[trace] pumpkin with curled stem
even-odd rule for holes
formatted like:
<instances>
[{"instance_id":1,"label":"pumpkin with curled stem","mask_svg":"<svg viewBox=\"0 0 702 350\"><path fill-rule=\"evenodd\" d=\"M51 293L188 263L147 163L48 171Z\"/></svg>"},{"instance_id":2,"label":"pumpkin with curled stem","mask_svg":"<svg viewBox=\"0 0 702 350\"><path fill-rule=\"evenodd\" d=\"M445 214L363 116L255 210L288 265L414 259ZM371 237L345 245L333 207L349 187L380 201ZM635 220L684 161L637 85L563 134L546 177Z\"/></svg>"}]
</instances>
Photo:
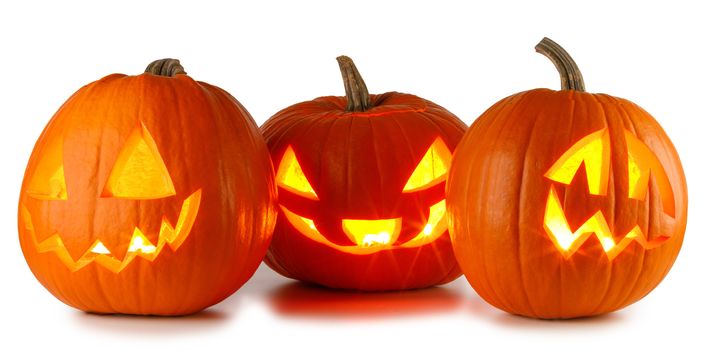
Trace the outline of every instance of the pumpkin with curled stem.
<instances>
[{"instance_id":1,"label":"pumpkin with curled stem","mask_svg":"<svg viewBox=\"0 0 702 350\"><path fill-rule=\"evenodd\" d=\"M62 302L82 310L99 313L178 315L193 313L216 303L230 295L250 277L261 262L270 239L276 215L274 178L267 149L253 120L239 102L220 88L196 81L186 75L177 60L166 59L153 62L144 74L133 76L114 74L81 88L54 115L37 142L27 166L19 203L19 239L27 262L38 280Z\"/></svg>"},{"instance_id":2,"label":"pumpkin with curled stem","mask_svg":"<svg viewBox=\"0 0 702 350\"><path fill-rule=\"evenodd\" d=\"M682 243L687 219L687 191L682 167L675 148L655 119L640 107L624 99L603 94L586 94L582 77L573 60L560 46L546 38L537 47L537 51L546 55L555 63L561 75L562 91L536 89L515 94L496 103L478 118L457 148L447 186L447 202L450 231L456 255L466 277L477 293L492 305L511 313L539 318L569 318L596 315L620 309L644 297L662 280L674 262Z\"/></svg>"},{"instance_id":3,"label":"pumpkin with curled stem","mask_svg":"<svg viewBox=\"0 0 702 350\"><path fill-rule=\"evenodd\" d=\"M262 132L270 150L276 173L280 211L273 239L265 260L268 265L285 276L330 287L360 290L396 290L425 287L451 281L460 275L446 231L444 184L453 149L467 128L458 118L438 105L416 96L394 92L377 95L369 95L364 82L350 58L341 55L338 60L347 93L346 97L323 97L291 106L280 111L262 126Z\"/></svg>"}]
</instances>

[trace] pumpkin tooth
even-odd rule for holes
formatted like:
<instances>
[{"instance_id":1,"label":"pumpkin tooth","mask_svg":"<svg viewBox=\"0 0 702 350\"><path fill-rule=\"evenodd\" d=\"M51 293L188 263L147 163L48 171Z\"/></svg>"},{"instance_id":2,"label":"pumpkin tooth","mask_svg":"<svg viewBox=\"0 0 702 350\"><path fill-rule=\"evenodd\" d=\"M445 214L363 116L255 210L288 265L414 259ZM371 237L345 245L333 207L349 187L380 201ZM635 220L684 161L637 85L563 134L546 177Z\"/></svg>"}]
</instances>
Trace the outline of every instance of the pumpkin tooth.
<instances>
[{"instance_id":1,"label":"pumpkin tooth","mask_svg":"<svg viewBox=\"0 0 702 350\"><path fill-rule=\"evenodd\" d=\"M111 253L100 240L96 240L95 244L88 250L92 253L99 254L110 255Z\"/></svg>"},{"instance_id":2,"label":"pumpkin tooth","mask_svg":"<svg viewBox=\"0 0 702 350\"><path fill-rule=\"evenodd\" d=\"M175 252L189 235L199 210L201 195L201 188L186 198L183 202L175 229L164 216L162 222L158 242L155 247L139 228L135 227L127 253L122 261L112 256L111 252L100 240L96 240L86 252L77 260L73 260L60 236L55 234L38 243L31 215L25 206L21 205L21 214L26 228L31 234L32 239L39 253L54 252L61 261L73 272L77 271L93 262L98 264L115 273L120 272L138 255L150 261L155 260L167 243Z\"/></svg>"},{"instance_id":3,"label":"pumpkin tooth","mask_svg":"<svg viewBox=\"0 0 702 350\"><path fill-rule=\"evenodd\" d=\"M152 244L139 228L135 228L130 244L128 248L128 252L139 252L143 254L150 254L156 251L157 247Z\"/></svg>"}]
</instances>

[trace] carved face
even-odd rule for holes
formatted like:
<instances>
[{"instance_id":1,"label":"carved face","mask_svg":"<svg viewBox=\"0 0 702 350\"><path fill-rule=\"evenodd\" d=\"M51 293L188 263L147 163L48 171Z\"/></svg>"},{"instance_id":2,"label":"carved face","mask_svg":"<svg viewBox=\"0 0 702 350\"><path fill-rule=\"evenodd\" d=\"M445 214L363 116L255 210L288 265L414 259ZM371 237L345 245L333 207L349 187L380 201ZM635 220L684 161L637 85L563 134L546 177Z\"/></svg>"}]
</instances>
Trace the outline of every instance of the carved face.
<instances>
[{"instance_id":1,"label":"carved face","mask_svg":"<svg viewBox=\"0 0 702 350\"><path fill-rule=\"evenodd\" d=\"M456 257L473 290L489 303L509 313L544 319L561 319L599 315L620 309L643 298L661 282L674 263L683 242L687 218L687 187L684 172L675 147L654 117L631 101L606 94L585 92L583 79L573 59L556 43L545 37L535 48L555 63L561 75L562 90L536 89L521 92L504 98L485 111L473 124L457 148L447 182L447 212L449 228Z\"/></svg>"},{"instance_id":2,"label":"carved face","mask_svg":"<svg viewBox=\"0 0 702 350\"><path fill-rule=\"evenodd\" d=\"M129 135L120 150L98 196L85 198L83 193L69 191L64 170L64 137L56 137L39 151L33 173L29 177L25 191L34 206L50 206L56 217L75 212L75 208L84 208L85 202L96 202L98 207L114 205L123 206L143 206L156 205L153 209L164 208L165 212L139 221L147 222L142 226L111 223L117 232L110 232L103 238L101 232L90 233L88 227L72 231L65 236L61 229L67 226L58 221L48 221L36 222L28 205L21 202L20 216L34 243L38 252L42 254L55 254L68 269L75 272L94 262L115 273L120 272L138 256L153 262L167 245L175 252L188 237L200 207L201 189L196 189L185 195L175 215L169 210L174 204L174 198L178 193L153 137L144 124L140 122ZM75 183L74 188L85 190L87 184ZM73 253L66 246L65 239L72 243ZM86 243L90 244L87 249L80 250ZM116 254L112 251L122 248L122 252ZM146 235L147 228L154 231ZM77 217L73 217L77 221L81 220Z\"/></svg>"},{"instance_id":3,"label":"carved face","mask_svg":"<svg viewBox=\"0 0 702 350\"><path fill-rule=\"evenodd\" d=\"M406 177L398 203L408 203L407 208L399 207L395 212L400 215L371 219L360 217L346 217L341 213L333 213L325 209L325 192L320 190L320 185L311 183L306 173L310 171L299 160L292 146L288 146L284 153L277 169L276 181L280 189L299 198L288 201L281 199L280 208L286 219L299 233L312 240L342 252L359 255L371 254L383 250L387 250L418 247L431 243L446 232L444 188L446 174L451 161L451 152L440 137L434 140L413 169ZM412 206L417 198L430 198L424 210L413 210ZM353 206L364 206L364 203L349 203ZM365 206L374 206L371 202Z\"/></svg>"},{"instance_id":4,"label":"carved face","mask_svg":"<svg viewBox=\"0 0 702 350\"><path fill-rule=\"evenodd\" d=\"M601 210L597 211L579 226L570 224L566 216L555 184L551 184L544 215L544 228L554 245L566 258L570 258L584 243L594 233L610 261L614 259L632 242L636 242L646 249L654 249L667 241L671 237L661 236L648 240L637 223L617 242L613 238L624 233L612 232ZM596 196L606 196L610 177L611 161L611 142L608 129L604 128L588 135L578 141L559 157L544 176L557 183L571 185L578 169L584 164L589 194ZM671 185L667 175L660 162L650 149L629 131L625 130L625 141L628 158L628 168L627 179L629 200L644 201L648 193L649 181L655 181L661 198L664 213L670 217L675 219L675 202ZM578 227L574 232L570 227Z\"/></svg>"},{"instance_id":5,"label":"carved face","mask_svg":"<svg viewBox=\"0 0 702 350\"><path fill-rule=\"evenodd\" d=\"M347 111L349 98L328 96L290 106L277 113L262 125L261 129L271 154L278 193L279 213L274 234L265 261L275 271L287 277L335 288L374 291L413 289L449 282L460 275L447 230L445 184L454 149L465 132L466 126L454 115L433 103L413 95L392 92L379 95L370 95L371 108L365 111Z\"/></svg>"},{"instance_id":6,"label":"carved face","mask_svg":"<svg viewBox=\"0 0 702 350\"><path fill-rule=\"evenodd\" d=\"M166 76L169 70L182 68L175 60L154 61L147 73L134 76L114 74L82 87L57 111L38 139L26 168L19 201L19 238L25 260L39 282L58 299L76 308L91 312L160 315L180 315L193 313L220 301L238 289L253 273L261 262L271 238L277 215L274 173L267 148L253 120L243 107L222 89L196 81L181 72Z\"/></svg>"}]
</instances>

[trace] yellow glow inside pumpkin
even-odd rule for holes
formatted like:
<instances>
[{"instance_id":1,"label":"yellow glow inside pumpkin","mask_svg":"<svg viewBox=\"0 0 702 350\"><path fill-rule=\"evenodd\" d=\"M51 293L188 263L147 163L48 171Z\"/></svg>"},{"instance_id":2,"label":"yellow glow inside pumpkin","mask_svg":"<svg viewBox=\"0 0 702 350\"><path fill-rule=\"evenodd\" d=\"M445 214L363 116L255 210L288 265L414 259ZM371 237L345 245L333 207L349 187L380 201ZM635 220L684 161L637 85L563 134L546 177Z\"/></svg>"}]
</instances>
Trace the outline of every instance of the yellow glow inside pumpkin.
<instances>
[{"instance_id":1,"label":"yellow glow inside pumpkin","mask_svg":"<svg viewBox=\"0 0 702 350\"><path fill-rule=\"evenodd\" d=\"M446 211L446 207L445 200L443 200L438 203L434 205L430 208L430 214L427 223L422 231L425 236L429 235L433 232L435 227L439 226L440 221L444 216Z\"/></svg>"},{"instance_id":2,"label":"yellow glow inside pumpkin","mask_svg":"<svg viewBox=\"0 0 702 350\"><path fill-rule=\"evenodd\" d=\"M366 247L391 245L398 238L401 226L401 218L393 218L391 219L369 220L358 220L346 219L342 220L342 226L343 230L355 245Z\"/></svg>"},{"instance_id":3,"label":"yellow glow inside pumpkin","mask_svg":"<svg viewBox=\"0 0 702 350\"><path fill-rule=\"evenodd\" d=\"M371 254L384 249L410 248L422 246L431 243L442 235L447 230L445 199L431 206L427 222L421 231L412 239L400 245L393 245L401 229L401 218L374 220L342 220L342 227L344 231L356 245L344 246L333 243L323 236L316 227L313 220L294 213L285 207L281 205L281 210L290 224L303 235L315 241L340 251L358 255Z\"/></svg>"},{"instance_id":4,"label":"yellow glow inside pumpkin","mask_svg":"<svg viewBox=\"0 0 702 350\"><path fill-rule=\"evenodd\" d=\"M445 214L445 201L441 200L430 207L430 214L424 227L414 238L402 244L394 245L398 238L402 227L402 218L396 218L371 220L357 219L342 219L342 230L355 245L345 246L333 243L320 233L313 220L299 215L280 205L281 210L291 225L306 237L340 251L358 255L369 254L385 249L407 248L420 246L431 243L443 234L447 230ZM420 160L404 187L403 192L413 192L423 190L439 184L444 181L453 155L441 138L437 137ZM318 200L317 195L303 171L292 147L288 146L281 159L276 176L276 183L281 187L298 195L311 199Z\"/></svg>"},{"instance_id":5,"label":"yellow glow inside pumpkin","mask_svg":"<svg viewBox=\"0 0 702 350\"><path fill-rule=\"evenodd\" d=\"M61 138L54 138L44 146L42 150L36 151L39 155L34 172L29 180L27 190L27 194L32 197L43 200L66 200L68 196L64 173L63 158L63 143Z\"/></svg>"},{"instance_id":6,"label":"yellow glow inside pumpkin","mask_svg":"<svg viewBox=\"0 0 702 350\"><path fill-rule=\"evenodd\" d=\"M652 249L665 242L670 237L659 237L649 240L637 224L617 243L602 212L598 211L594 214L574 232L570 228L555 188L551 184L544 216L544 227L549 237L561 253L567 258L573 255L593 233L610 260L616 258L632 241L636 241L645 249ZM569 185L580 166L584 162L590 195L606 195L610 168L610 142L608 129L604 128L579 140L562 155L545 174L548 179ZM627 149L628 189L628 198L645 201L651 172L653 173L665 213L673 217L675 213L675 205L671 186L662 164L651 150L630 131L624 130Z\"/></svg>"},{"instance_id":7,"label":"yellow glow inside pumpkin","mask_svg":"<svg viewBox=\"0 0 702 350\"><path fill-rule=\"evenodd\" d=\"M69 270L74 272L94 262L112 272L117 273L124 269L138 255L150 261L155 260L166 245L170 246L171 250L176 251L189 235L198 213L200 205L202 190L197 190L184 200L178 218L175 229L166 218L162 218L157 245L155 247L138 228L134 228L127 253L122 260L115 258L110 251L100 240L96 240L91 247L78 259L74 260L65 246L59 234L54 234L42 241L38 241L30 212L23 204L20 208L20 219L26 230L28 230L39 253L54 252L59 259L64 263Z\"/></svg>"},{"instance_id":8,"label":"yellow glow inside pumpkin","mask_svg":"<svg viewBox=\"0 0 702 350\"><path fill-rule=\"evenodd\" d=\"M292 192L304 197L311 199L318 199L316 193L307 179L293 150L292 147L289 146L284 153L280 163L276 177L276 181L278 185Z\"/></svg>"},{"instance_id":9,"label":"yellow glow inside pumpkin","mask_svg":"<svg viewBox=\"0 0 702 350\"><path fill-rule=\"evenodd\" d=\"M635 159L628 153L628 163L629 185L629 198L635 198L637 195L636 190L637 184L640 180L642 176L642 172Z\"/></svg>"},{"instance_id":10,"label":"yellow glow inside pumpkin","mask_svg":"<svg viewBox=\"0 0 702 350\"><path fill-rule=\"evenodd\" d=\"M616 258L632 241L636 241L645 249L651 249L659 246L666 241L669 237L658 237L648 241L638 224L632 228L617 244L602 211L598 211L592 216L574 232L571 229L566 218L560 201L554 187L552 185L548 196L544 221L544 227L549 237L565 258L570 258L585 242L593 233L599 241L609 260Z\"/></svg>"},{"instance_id":11,"label":"yellow glow inside pumpkin","mask_svg":"<svg viewBox=\"0 0 702 350\"><path fill-rule=\"evenodd\" d=\"M566 151L560 157L547 172L545 176L554 181L569 185L583 162L585 167L589 191L590 194L603 196L606 195L609 178L610 164L610 142L608 130L605 128L588 135L578 141Z\"/></svg>"},{"instance_id":12,"label":"yellow glow inside pumpkin","mask_svg":"<svg viewBox=\"0 0 702 350\"><path fill-rule=\"evenodd\" d=\"M300 215L300 219L312 230L317 230L317 229L313 221L307 218L301 217Z\"/></svg>"},{"instance_id":13,"label":"yellow glow inside pumpkin","mask_svg":"<svg viewBox=\"0 0 702 350\"><path fill-rule=\"evenodd\" d=\"M675 217L675 203L672 188L666 173L662 165L659 160L655 155L646 145L627 130L625 134L628 156L629 180L629 198L640 200L645 200L648 191L650 175L653 174L661 199L665 213L672 217Z\"/></svg>"},{"instance_id":14,"label":"yellow glow inside pumpkin","mask_svg":"<svg viewBox=\"0 0 702 350\"><path fill-rule=\"evenodd\" d=\"M441 201L431 206L427 222L421 232L411 240L402 245L406 247L414 247L423 245L436 238L435 236L439 235L447 229L447 223L445 219L446 208L446 204L445 200L441 200Z\"/></svg>"},{"instance_id":15,"label":"yellow glow inside pumpkin","mask_svg":"<svg viewBox=\"0 0 702 350\"><path fill-rule=\"evenodd\" d=\"M153 245L143 233L137 228L135 228L130 244L128 248L128 252L140 252L146 254L150 254L156 251L157 247Z\"/></svg>"},{"instance_id":16,"label":"yellow glow inside pumpkin","mask_svg":"<svg viewBox=\"0 0 702 350\"><path fill-rule=\"evenodd\" d=\"M441 138L436 138L415 168L413 172L403 188L403 192L412 192L422 190L433 186L444 180L450 164L451 158L451 152Z\"/></svg>"},{"instance_id":17,"label":"yellow glow inside pumpkin","mask_svg":"<svg viewBox=\"0 0 702 350\"><path fill-rule=\"evenodd\" d=\"M111 253L101 241L97 240L93 246L89 251L96 254L111 254Z\"/></svg>"},{"instance_id":18,"label":"yellow glow inside pumpkin","mask_svg":"<svg viewBox=\"0 0 702 350\"><path fill-rule=\"evenodd\" d=\"M110 197L136 199L151 199L168 197L176 194L173 183L164 162L150 133L142 123L130 134L118 156L106 183L103 193L103 197Z\"/></svg>"}]
</instances>

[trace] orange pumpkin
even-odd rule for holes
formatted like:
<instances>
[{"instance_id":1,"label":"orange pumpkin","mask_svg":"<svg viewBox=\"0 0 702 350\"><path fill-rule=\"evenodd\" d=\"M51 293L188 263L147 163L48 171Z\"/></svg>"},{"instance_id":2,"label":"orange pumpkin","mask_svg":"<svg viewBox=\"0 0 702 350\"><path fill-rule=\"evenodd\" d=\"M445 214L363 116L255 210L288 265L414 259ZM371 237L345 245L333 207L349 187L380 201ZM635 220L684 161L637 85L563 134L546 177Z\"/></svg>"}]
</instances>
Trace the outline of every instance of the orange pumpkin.
<instances>
[{"instance_id":1,"label":"orange pumpkin","mask_svg":"<svg viewBox=\"0 0 702 350\"><path fill-rule=\"evenodd\" d=\"M37 142L27 167L19 201L19 238L27 262L38 280L55 296L66 304L88 312L169 315L193 313L223 300L248 280L262 260L269 242L276 216L274 201L276 192L271 165L266 147L253 120L243 106L222 89L194 80L185 74L177 60L166 59L153 62L144 74L133 76L114 74L81 88L54 115Z\"/></svg>"},{"instance_id":2,"label":"orange pumpkin","mask_svg":"<svg viewBox=\"0 0 702 350\"><path fill-rule=\"evenodd\" d=\"M546 38L535 48L552 60L561 74L562 90L536 89L519 93L499 101L478 118L457 148L447 187L447 199L449 226L456 256L468 280L479 295L491 304L510 313L540 318L569 318L601 314L622 308L644 297L662 280L672 265L682 245L687 215L687 192L682 166L673 145L657 122L642 108L627 100L602 94L585 93L581 74L572 59L560 46Z\"/></svg>"},{"instance_id":3,"label":"orange pumpkin","mask_svg":"<svg viewBox=\"0 0 702 350\"><path fill-rule=\"evenodd\" d=\"M330 287L361 290L393 290L425 287L450 281L458 277L460 273L453 254L446 228L444 192L446 173L451 160L451 153L466 128L458 118L438 105L416 96L394 92L370 96L361 77L351 59L343 56L338 58L348 97L323 97L291 106L279 112L262 126L262 131L270 150L276 171L280 210L273 240L265 261L274 269L285 276Z\"/></svg>"}]
</instances>

